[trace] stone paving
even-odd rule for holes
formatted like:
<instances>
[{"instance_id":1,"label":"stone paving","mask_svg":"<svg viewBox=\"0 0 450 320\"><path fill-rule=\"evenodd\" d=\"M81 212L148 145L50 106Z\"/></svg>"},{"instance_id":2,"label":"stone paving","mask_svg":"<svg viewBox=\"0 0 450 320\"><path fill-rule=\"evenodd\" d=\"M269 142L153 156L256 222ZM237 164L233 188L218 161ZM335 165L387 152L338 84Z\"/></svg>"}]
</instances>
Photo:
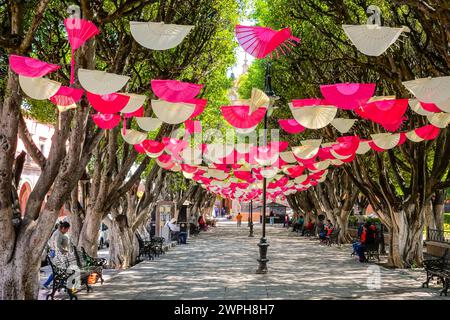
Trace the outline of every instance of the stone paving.
<instances>
[{"instance_id":1,"label":"stone paving","mask_svg":"<svg viewBox=\"0 0 450 320\"><path fill-rule=\"evenodd\" d=\"M421 270L391 270L372 264L362 264L350 256L351 246L331 247L319 245L317 241L302 237L278 226L267 226L267 235L270 246L268 252L269 264L269 273L265 275L256 275L260 226L256 226L254 238L248 238L248 227L237 228L234 223L220 223L217 227L190 239L189 244L178 246L153 261L145 261L114 276L102 286L96 285L93 293L79 293L79 299L151 299L236 299L240 300L247 299L449 299L444 297L439 297L439 287L435 284L428 289L420 288L426 274ZM376 277L378 271L380 276Z\"/></svg>"}]
</instances>

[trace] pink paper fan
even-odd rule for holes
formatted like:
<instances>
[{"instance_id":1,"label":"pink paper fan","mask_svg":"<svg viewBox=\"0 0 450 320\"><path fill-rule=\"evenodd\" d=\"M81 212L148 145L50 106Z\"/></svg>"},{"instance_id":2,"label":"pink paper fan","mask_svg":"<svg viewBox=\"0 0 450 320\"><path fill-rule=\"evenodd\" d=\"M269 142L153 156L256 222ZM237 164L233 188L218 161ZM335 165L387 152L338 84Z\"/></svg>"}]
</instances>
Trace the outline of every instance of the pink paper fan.
<instances>
[{"instance_id":1,"label":"pink paper fan","mask_svg":"<svg viewBox=\"0 0 450 320\"><path fill-rule=\"evenodd\" d=\"M248 26L236 25L235 31L236 37L241 47L248 53L256 58L261 59L274 52L278 53L287 54L291 49L291 47L296 45L296 43L300 42L300 39L292 36L291 30L287 28L277 31L267 27L253 26Z\"/></svg>"},{"instance_id":2,"label":"pink paper fan","mask_svg":"<svg viewBox=\"0 0 450 320\"><path fill-rule=\"evenodd\" d=\"M371 148L376 151L378 152L382 152L386 151L386 150L377 146L373 141L369 141L368 143L370 147Z\"/></svg>"},{"instance_id":3,"label":"pink paper fan","mask_svg":"<svg viewBox=\"0 0 450 320\"><path fill-rule=\"evenodd\" d=\"M123 114L124 118L129 119L129 118L138 117L143 117L144 115L144 107L140 107L140 108L133 112L129 113L125 113Z\"/></svg>"},{"instance_id":4,"label":"pink paper fan","mask_svg":"<svg viewBox=\"0 0 450 320\"><path fill-rule=\"evenodd\" d=\"M400 135L400 139L398 144L396 145L399 146L405 143L407 139L407 137L405 133L403 132L401 132Z\"/></svg>"},{"instance_id":5,"label":"pink paper fan","mask_svg":"<svg viewBox=\"0 0 450 320\"><path fill-rule=\"evenodd\" d=\"M388 124L397 123L402 117L405 113L408 107L408 99L392 99L388 100L384 100L376 101L362 105L360 108L355 109L356 113L363 118L368 119L380 124Z\"/></svg>"},{"instance_id":6,"label":"pink paper fan","mask_svg":"<svg viewBox=\"0 0 450 320\"><path fill-rule=\"evenodd\" d=\"M99 95L88 92L85 92L89 102L94 109L100 113L111 114L119 112L128 104L130 97L125 95L114 93L103 95Z\"/></svg>"},{"instance_id":7,"label":"pink paper fan","mask_svg":"<svg viewBox=\"0 0 450 320\"><path fill-rule=\"evenodd\" d=\"M181 164L181 167L184 172L189 173L195 173L198 169L197 167L188 165L186 164Z\"/></svg>"},{"instance_id":8,"label":"pink paper fan","mask_svg":"<svg viewBox=\"0 0 450 320\"><path fill-rule=\"evenodd\" d=\"M331 159L335 159L335 157L331 154L330 149L331 151L331 147L323 147L319 149L318 156L322 161L325 160Z\"/></svg>"},{"instance_id":9,"label":"pink paper fan","mask_svg":"<svg viewBox=\"0 0 450 320\"><path fill-rule=\"evenodd\" d=\"M12 70L16 73L23 76L34 78L38 77L42 77L49 73L50 73L60 68L60 66L41 61L33 58L16 55L9 55L9 63Z\"/></svg>"},{"instance_id":10,"label":"pink paper fan","mask_svg":"<svg viewBox=\"0 0 450 320\"><path fill-rule=\"evenodd\" d=\"M142 154L145 154L146 152L142 145L143 144L136 144L132 146L134 147L134 148L138 153Z\"/></svg>"},{"instance_id":11,"label":"pink paper fan","mask_svg":"<svg viewBox=\"0 0 450 320\"><path fill-rule=\"evenodd\" d=\"M293 178L296 178L302 175L305 169L305 167L301 165L298 165L287 169L288 174Z\"/></svg>"},{"instance_id":12,"label":"pink paper fan","mask_svg":"<svg viewBox=\"0 0 450 320\"><path fill-rule=\"evenodd\" d=\"M198 133L202 132L202 126L200 121L187 120L186 122L185 120L185 125L187 133L191 134Z\"/></svg>"},{"instance_id":13,"label":"pink paper fan","mask_svg":"<svg viewBox=\"0 0 450 320\"><path fill-rule=\"evenodd\" d=\"M183 102L189 101L194 99L200 92L204 85L190 83L186 82L182 82L177 80L151 80L151 86L153 91L157 97L166 101L174 103Z\"/></svg>"},{"instance_id":14,"label":"pink paper fan","mask_svg":"<svg viewBox=\"0 0 450 320\"><path fill-rule=\"evenodd\" d=\"M163 151L165 147L166 146L162 143L158 141L147 139L148 140L144 140L141 144L145 151L152 154L157 154Z\"/></svg>"},{"instance_id":15,"label":"pink paper fan","mask_svg":"<svg viewBox=\"0 0 450 320\"><path fill-rule=\"evenodd\" d=\"M194 104L196 105L195 109L193 113L190 117L189 119L193 119L195 118L204 112L204 110L208 102L208 100L206 99L192 99L187 101L182 101L185 103Z\"/></svg>"},{"instance_id":16,"label":"pink paper fan","mask_svg":"<svg viewBox=\"0 0 450 320\"><path fill-rule=\"evenodd\" d=\"M358 136L343 136L345 137L340 137L336 139L337 143L331 146L334 152L341 156L349 156L356 153L356 149L357 150L359 146L360 140Z\"/></svg>"},{"instance_id":17,"label":"pink paper fan","mask_svg":"<svg viewBox=\"0 0 450 320\"><path fill-rule=\"evenodd\" d=\"M234 176L239 179L243 180L248 181L250 182L253 178L251 171L241 171L238 170L234 171Z\"/></svg>"},{"instance_id":18,"label":"pink paper fan","mask_svg":"<svg viewBox=\"0 0 450 320\"><path fill-rule=\"evenodd\" d=\"M241 105L243 106L222 106L221 108L222 114L226 121L236 128L243 129L248 129L254 127L259 124L264 117L267 109L263 107L259 108L251 114L249 116L249 106Z\"/></svg>"},{"instance_id":19,"label":"pink paper fan","mask_svg":"<svg viewBox=\"0 0 450 320\"><path fill-rule=\"evenodd\" d=\"M437 107L434 103L428 103L420 102L421 105L423 109L430 112L437 113L438 113L443 111Z\"/></svg>"},{"instance_id":20,"label":"pink paper fan","mask_svg":"<svg viewBox=\"0 0 450 320\"><path fill-rule=\"evenodd\" d=\"M423 139L426 140L431 140L436 139L439 134L440 130L439 128L434 126L435 125L425 125L427 126L423 126L414 130L417 135L418 136Z\"/></svg>"},{"instance_id":21,"label":"pink paper fan","mask_svg":"<svg viewBox=\"0 0 450 320\"><path fill-rule=\"evenodd\" d=\"M314 106L327 105L331 105L327 101L322 99L316 98L309 98L305 99L298 99L292 100L292 105L294 108L307 107Z\"/></svg>"},{"instance_id":22,"label":"pink paper fan","mask_svg":"<svg viewBox=\"0 0 450 320\"><path fill-rule=\"evenodd\" d=\"M96 125L102 129L107 129L107 130L115 128L120 122L121 118L119 115L111 114L93 114L92 116L93 120L96 124Z\"/></svg>"},{"instance_id":23,"label":"pink paper fan","mask_svg":"<svg viewBox=\"0 0 450 320\"><path fill-rule=\"evenodd\" d=\"M293 134L297 134L303 132L306 128L301 125L294 119L279 119L278 122L281 128L288 133Z\"/></svg>"},{"instance_id":24,"label":"pink paper fan","mask_svg":"<svg viewBox=\"0 0 450 320\"><path fill-rule=\"evenodd\" d=\"M74 84L74 52L80 47L88 40L98 34L99 32L98 28L90 21L84 19L74 18L68 18L64 20L64 24L68 35L68 39L71 46L71 73L70 84Z\"/></svg>"},{"instance_id":25,"label":"pink paper fan","mask_svg":"<svg viewBox=\"0 0 450 320\"><path fill-rule=\"evenodd\" d=\"M72 87L61 86L59 90L50 99L50 101L56 105L63 106L69 106L80 101L83 95L84 91L83 89L71 88Z\"/></svg>"},{"instance_id":26,"label":"pink paper fan","mask_svg":"<svg viewBox=\"0 0 450 320\"><path fill-rule=\"evenodd\" d=\"M395 121L396 122L388 123L382 123L381 125L388 131L393 132L397 131L401 127L403 123L407 118L405 117L401 117L401 118Z\"/></svg>"},{"instance_id":27,"label":"pink paper fan","mask_svg":"<svg viewBox=\"0 0 450 320\"><path fill-rule=\"evenodd\" d=\"M347 110L352 110L357 108L361 105L367 102L373 95L375 91L376 85L373 83L363 84L365 83L339 83L341 84L325 85L321 85L320 89L324 97L329 103L338 107L339 108Z\"/></svg>"}]
</instances>

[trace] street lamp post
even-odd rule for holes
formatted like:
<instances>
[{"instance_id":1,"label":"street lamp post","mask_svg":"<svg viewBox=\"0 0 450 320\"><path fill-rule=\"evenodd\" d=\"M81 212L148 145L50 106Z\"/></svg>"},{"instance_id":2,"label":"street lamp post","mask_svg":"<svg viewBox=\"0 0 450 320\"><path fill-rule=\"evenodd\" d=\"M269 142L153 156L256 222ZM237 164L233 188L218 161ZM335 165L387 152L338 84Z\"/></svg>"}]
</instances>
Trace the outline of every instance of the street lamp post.
<instances>
[{"instance_id":1,"label":"street lamp post","mask_svg":"<svg viewBox=\"0 0 450 320\"><path fill-rule=\"evenodd\" d=\"M258 242L260 257L256 260L259 262L259 266L255 273L260 274L264 274L268 272L267 265L268 260L267 257L267 252L269 244L267 243L266 234L266 203L267 197L266 192L267 186L267 182L266 178L263 178L263 200L262 207L263 205L262 218L262 236L259 243ZM266 95L270 98L272 104L275 97L275 93L273 90L271 82L271 62L269 61L266 66L265 81L265 91ZM271 106L270 104L264 117L264 146L268 145L267 144L267 135L268 117L268 113L270 110Z\"/></svg>"},{"instance_id":2,"label":"street lamp post","mask_svg":"<svg viewBox=\"0 0 450 320\"><path fill-rule=\"evenodd\" d=\"M250 203L249 214L250 212L249 227L249 237L254 237L253 232L253 215L252 217L253 209L253 202L251 199Z\"/></svg>"}]
</instances>

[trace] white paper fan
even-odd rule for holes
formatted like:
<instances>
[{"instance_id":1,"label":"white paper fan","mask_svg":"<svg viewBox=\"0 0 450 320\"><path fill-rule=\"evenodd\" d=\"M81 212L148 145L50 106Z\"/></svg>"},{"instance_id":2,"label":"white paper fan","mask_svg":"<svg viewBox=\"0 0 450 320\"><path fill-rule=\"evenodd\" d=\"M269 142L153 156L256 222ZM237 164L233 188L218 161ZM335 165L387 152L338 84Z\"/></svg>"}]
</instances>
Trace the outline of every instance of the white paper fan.
<instances>
[{"instance_id":1,"label":"white paper fan","mask_svg":"<svg viewBox=\"0 0 450 320\"><path fill-rule=\"evenodd\" d=\"M267 179L271 179L275 177L276 176L278 172L278 168L265 168L267 169L262 169L260 173L263 177Z\"/></svg>"},{"instance_id":2,"label":"white paper fan","mask_svg":"<svg viewBox=\"0 0 450 320\"><path fill-rule=\"evenodd\" d=\"M114 93L120 90L128 82L129 78L128 76L119 75L103 71L82 69L78 69L78 78L81 85L87 91L95 94L102 95Z\"/></svg>"},{"instance_id":3,"label":"white paper fan","mask_svg":"<svg viewBox=\"0 0 450 320\"><path fill-rule=\"evenodd\" d=\"M133 37L139 44L147 48L155 50L166 50L175 47L181 43L194 26L186 25L165 24L162 22L140 22L130 21L130 30Z\"/></svg>"},{"instance_id":4,"label":"white paper fan","mask_svg":"<svg viewBox=\"0 0 450 320\"><path fill-rule=\"evenodd\" d=\"M292 150L296 157L305 160L313 158L316 156L320 148L321 147L309 146L300 146L296 147L292 147Z\"/></svg>"},{"instance_id":5,"label":"white paper fan","mask_svg":"<svg viewBox=\"0 0 450 320\"><path fill-rule=\"evenodd\" d=\"M375 102L379 101L390 100L396 99L396 98L395 94L394 96L375 96L370 98L367 103Z\"/></svg>"},{"instance_id":6,"label":"white paper fan","mask_svg":"<svg viewBox=\"0 0 450 320\"><path fill-rule=\"evenodd\" d=\"M289 105L293 116L296 121L303 126L310 129L319 129L324 127L331 123L331 122L335 117L337 113L337 108L333 106L315 106L293 107L291 102Z\"/></svg>"},{"instance_id":7,"label":"white paper fan","mask_svg":"<svg viewBox=\"0 0 450 320\"><path fill-rule=\"evenodd\" d=\"M348 156L344 156L340 155L337 153L332 149L330 149L330 154L337 159L344 160L349 158L353 156L353 154L352 154Z\"/></svg>"},{"instance_id":8,"label":"white paper fan","mask_svg":"<svg viewBox=\"0 0 450 320\"><path fill-rule=\"evenodd\" d=\"M255 111L261 107L263 107L268 108L268 107L270 103L270 99L262 90L255 88L253 88L251 94L251 98L249 102L249 114L253 113Z\"/></svg>"},{"instance_id":9,"label":"white paper fan","mask_svg":"<svg viewBox=\"0 0 450 320\"><path fill-rule=\"evenodd\" d=\"M229 176L230 175L222 171L217 169L213 169L209 168L206 174L208 176L212 178L214 178L220 180L224 180L228 178Z\"/></svg>"},{"instance_id":10,"label":"white paper fan","mask_svg":"<svg viewBox=\"0 0 450 320\"><path fill-rule=\"evenodd\" d=\"M391 149L398 145L399 141L400 141L401 135L398 133L393 134L389 133L382 133L378 134L372 134L371 136L373 140L372 141L376 146L382 149L387 150Z\"/></svg>"},{"instance_id":11,"label":"white paper fan","mask_svg":"<svg viewBox=\"0 0 450 320\"><path fill-rule=\"evenodd\" d=\"M130 97L129 101L125 107L121 110L121 113L132 113L138 110L145 102L148 96L135 94L126 93L122 93L122 94Z\"/></svg>"},{"instance_id":12,"label":"white paper fan","mask_svg":"<svg viewBox=\"0 0 450 320\"><path fill-rule=\"evenodd\" d=\"M141 143L146 139L147 135L146 133L143 133L136 130L131 129L127 129L125 135L122 129L121 131L122 135L122 136L125 141L129 144L136 145L134 144L139 144Z\"/></svg>"},{"instance_id":13,"label":"white paper fan","mask_svg":"<svg viewBox=\"0 0 450 320\"><path fill-rule=\"evenodd\" d=\"M306 175L302 175L298 177L294 179L294 180L296 184L300 184L307 180L308 176Z\"/></svg>"},{"instance_id":14,"label":"white paper fan","mask_svg":"<svg viewBox=\"0 0 450 320\"><path fill-rule=\"evenodd\" d=\"M322 143L322 139L307 139L309 140L304 140L300 141L301 145L303 146L307 146L320 147Z\"/></svg>"},{"instance_id":15,"label":"white paper fan","mask_svg":"<svg viewBox=\"0 0 450 320\"><path fill-rule=\"evenodd\" d=\"M448 98L448 99L441 102L436 103L436 106L441 110L445 112L450 113L450 98Z\"/></svg>"},{"instance_id":16,"label":"white paper fan","mask_svg":"<svg viewBox=\"0 0 450 320\"><path fill-rule=\"evenodd\" d=\"M181 170L181 166L179 164L175 164L170 170L173 172L180 172Z\"/></svg>"},{"instance_id":17,"label":"white paper fan","mask_svg":"<svg viewBox=\"0 0 450 320\"><path fill-rule=\"evenodd\" d=\"M450 114L448 113L434 113L432 114L427 116L427 118L430 123L431 124L439 128L446 128L450 122Z\"/></svg>"},{"instance_id":18,"label":"white paper fan","mask_svg":"<svg viewBox=\"0 0 450 320\"><path fill-rule=\"evenodd\" d=\"M356 121L356 119L355 119L336 118L331 121L331 125L342 134L347 133L352 127Z\"/></svg>"},{"instance_id":19,"label":"white paper fan","mask_svg":"<svg viewBox=\"0 0 450 320\"><path fill-rule=\"evenodd\" d=\"M211 144L207 145L207 149L204 155L205 158L215 163L220 163L220 159L224 158L230 155L234 150L234 146L232 145L226 145L218 143L214 144Z\"/></svg>"},{"instance_id":20,"label":"white paper fan","mask_svg":"<svg viewBox=\"0 0 450 320\"><path fill-rule=\"evenodd\" d=\"M282 160L288 163L293 163L297 162L296 157L295 159L294 155L292 151L284 151L286 152L281 152L280 155L279 155Z\"/></svg>"},{"instance_id":21,"label":"white paper fan","mask_svg":"<svg viewBox=\"0 0 450 320\"><path fill-rule=\"evenodd\" d=\"M420 115L426 116L431 115L434 113L426 110L425 110L417 99L409 99L409 105L412 110L416 113Z\"/></svg>"},{"instance_id":22,"label":"white paper fan","mask_svg":"<svg viewBox=\"0 0 450 320\"><path fill-rule=\"evenodd\" d=\"M322 176L319 180L316 181L320 183L321 183L325 181L327 177L328 173L328 170L324 172Z\"/></svg>"},{"instance_id":23,"label":"white paper fan","mask_svg":"<svg viewBox=\"0 0 450 320\"><path fill-rule=\"evenodd\" d=\"M162 121L156 118L146 117L135 117L135 119L138 125L142 130L149 131L154 131L158 129L161 126L162 122Z\"/></svg>"},{"instance_id":24,"label":"white paper fan","mask_svg":"<svg viewBox=\"0 0 450 320\"><path fill-rule=\"evenodd\" d=\"M386 27L382 27L378 25L343 25L344 32L359 51L368 56L379 56L385 52L392 44L396 42L399 36L404 32L408 32L410 30L406 27L396 28Z\"/></svg>"},{"instance_id":25,"label":"white paper fan","mask_svg":"<svg viewBox=\"0 0 450 320\"><path fill-rule=\"evenodd\" d=\"M196 105L195 104L181 103L172 103L162 100L152 100L151 105L152 105L152 109L157 117L164 122L171 124L178 124L188 120L190 116L194 113Z\"/></svg>"},{"instance_id":26,"label":"white paper fan","mask_svg":"<svg viewBox=\"0 0 450 320\"><path fill-rule=\"evenodd\" d=\"M344 164L344 162L338 159L332 159L331 162L331 164L335 166L339 166L343 164Z\"/></svg>"},{"instance_id":27,"label":"white paper fan","mask_svg":"<svg viewBox=\"0 0 450 320\"><path fill-rule=\"evenodd\" d=\"M189 173L184 171L182 172L184 177L187 179L192 179L194 175L193 173Z\"/></svg>"},{"instance_id":28,"label":"white paper fan","mask_svg":"<svg viewBox=\"0 0 450 320\"><path fill-rule=\"evenodd\" d=\"M360 141L358 148L356 151L356 154L364 154L371 150L371 148L368 141Z\"/></svg>"},{"instance_id":29,"label":"white paper fan","mask_svg":"<svg viewBox=\"0 0 450 320\"><path fill-rule=\"evenodd\" d=\"M270 166L274 164L278 159L279 155L280 154L276 153L267 159L263 159L259 158L256 156L254 158L257 163L262 166Z\"/></svg>"},{"instance_id":30,"label":"white paper fan","mask_svg":"<svg viewBox=\"0 0 450 320\"><path fill-rule=\"evenodd\" d=\"M401 83L420 101L426 103L433 103L438 104L444 102L450 98L450 76L444 76L446 77L424 78L408 81Z\"/></svg>"},{"instance_id":31,"label":"white paper fan","mask_svg":"<svg viewBox=\"0 0 450 320\"><path fill-rule=\"evenodd\" d=\"M413 131L408 132L405 134L407 138L411 141L416 142L420 142L424 141L424 139L418 136L415 132L415 130L411 130Z\"/></svg>"},{"instance_id":32,"label":"white paper fan","mask_svg":"<svg viewBox=\"0 0 450 320\"><path fill-rule=\"evenodd\" d=\"M317 170L318 171L324 170L326 169L330 166L331 162L331 161L327 159L327 160L322 161L315 163L314 167L315 166Z\"/></svg>"},{"instance_id":33,"label":"white paper fan","mask_svg":"<svg viewBox=\"0 0 450 320\"><path fill-rule=\"evenodd\" d=\"M44 78L39 77L37 78L32 78L20 75L18 75L19 83L24 93L28 96L33 99L40 100L44 100L48 99L54 95L55 95L61 86L61 83Z\"/></svg>"},{"instance_id":34,"label":"white paper fan","mask_svg":"<svg viewBox=\"0 0 450 320\"><path fill-rule=\"evenodd\" d=\"M71 109L76 109L77 107L78 106L75 103L68 106L63 106L57 105L58 110L60 111L58 112L63 112L67 111Z\"/></svg>"}]
</instances>

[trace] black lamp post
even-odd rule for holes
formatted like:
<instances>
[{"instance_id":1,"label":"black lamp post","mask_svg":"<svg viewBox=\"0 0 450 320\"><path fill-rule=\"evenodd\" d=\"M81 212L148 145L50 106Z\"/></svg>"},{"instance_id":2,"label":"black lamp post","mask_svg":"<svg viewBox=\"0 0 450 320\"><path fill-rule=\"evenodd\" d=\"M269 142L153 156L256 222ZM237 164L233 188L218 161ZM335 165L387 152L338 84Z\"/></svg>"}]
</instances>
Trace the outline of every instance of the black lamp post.
<instances>
[{"instance_id":1,"label":"black lamp post","mask_svg":"<svg viewBox=\"0 0 450 320\"><path fill-rule=\"evenodd\" d=\"M267 252L269 244L267 243L266 234L266 203L267 197L266 192L267 186L267 182L266 178L263 178L263 198L262 225L262 236L259 243L258 242L260 257L256 260L259 262L259 266L255 273L260 274L264 274L268 272L267 265L268 260L267 257ZM271 62L269 61L266 66L265 81L265 92L267 96L271 99L271 104L275 97L275 93L272 87L271 80ZM264 146L268 145L267 144L267 135L268 117L268 113L270 110L271 106L270 104L264 117Z\"/></svg>"},{"instance_id":2,"label":"black lamp post","mask_svg":"<svg viewBox=\"0 0 450 320\"><path fill-rule=\"evenodd\" d=\"M253 218L252 214L253 210L253 202L251 199L250 204L249 211L250 215L249 224L249 236L247 237L254 237L253 232Z\"/></svg>"}]
</instances>

